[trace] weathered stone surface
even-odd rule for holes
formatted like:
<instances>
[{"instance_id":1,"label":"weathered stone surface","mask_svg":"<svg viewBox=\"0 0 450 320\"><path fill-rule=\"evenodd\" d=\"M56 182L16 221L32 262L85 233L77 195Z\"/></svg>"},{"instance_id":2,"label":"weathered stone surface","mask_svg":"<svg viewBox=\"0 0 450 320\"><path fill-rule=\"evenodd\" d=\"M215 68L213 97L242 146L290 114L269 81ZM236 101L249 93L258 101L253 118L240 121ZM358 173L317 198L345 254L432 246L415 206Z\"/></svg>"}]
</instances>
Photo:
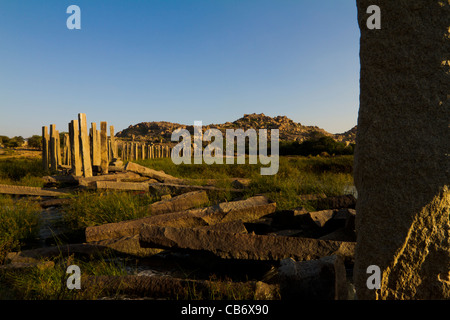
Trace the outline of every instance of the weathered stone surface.
<instances>
[{"instance_id":1,"label":"weathered stone surface","mask_svg":"<svg viewBox=\"0 0 450 320\"><path fill-rule=\"evenodd\" d=\"M22 195L45 196L54 197L63 196L67 196L68 194L69 193L59 191L52 189L47 189L35 187L22 186L8 185L2 185L4 184L0 185L0 194L7 194Z\"/></svg>"},{"instance_id":2,"label":"weathered stone surface","mask_svg":"<svg viewBox=\"0 0 450 320\"><path fill-rule=\"evenodd\" d=\"M367 8L374 3L370 0L358 0L358 18L361 31L360 47L360 105L355 154L355 183L358 194L356 222L357 239L356 256L354 272L357 299L450 299L449 276L449 194L444 188L450 184L449 156L450 82L449 62L450 42L449 24L450 8L448 1L437 1L421 0L396 2L392 1L381 1L381 30L371 30L365 25L369 16L366 12ZM367 269L370 265L377 265L382 271L382 286L380 290L371 290L366 287Z\"/></svg>"},{"instance_id":3,"label":"weathered stone surface","mask_svg":"<svg viewBox=\"0 0 450 320\"><path fill-rule=\"evenodd\" d=\"M243 234L247 233L247 230L244 224L241 220L235 220L233 221L225 222L212 225L197 227L195 227L200 229L207 230L211 230L228 233L243 233Z\"/></svg>"},{"instance_id":4,"label":"weathered stone surface","mask_svg":"<svg viewBox=\"0 0 450 320\"><path fill-rule=\"evenodd\" d=\"M9 252L6 256L6 263L36 263L39 259L46 258L51 258L60 256L63 257L68 256L72 254L82 254L84 255L99 254L103 252L109 248L101 246L94 244L87 244L83 243L81 244L67 244L56 246L25 250L17 252Z\"/></svg>"},{"instance_id":5,"label":"weathered stone surface","mask_svg":"<svg viewBox=\"0 0 450 320\"><path fill-rule=\"evenodd\" d=\"M310 219L315 225L319 227L323 227L328 221L332 219L334 212L333 210L321 210L323 211L309 212L305 213L303 217L306 219Z\"/></svg>"},{"instance_id":6,"label":"weathered stone surface","mask_svg":"<svg viewBox=\"0 0 450 320\"><path fill-rule=\"evenodd\" d=\"M123 237L116 239L110 239L92 242L90 244L100 247L104 248L108 248L112 250L116 253L131 255L139 257L147 257L158 253L164 250L155 248L141 248L139 241L139 235L135 235L133 236Z\"/></svg>"},{"instance_id":7,"label":"weathered stone surface","mask_svg":"<svg viewBox=\"0 0 450 320\"><path fill-rule=\"evenodd\" d=\"M404 243L396 253L390 264L383 270L381 288L378 298L385 299L424 299L428 300L441 299L450 299L450 226L449 222L450 208L450 191L446 186L443 192L435 198L415 216L407 235Z\"/></svg>"},{"instance_id":8,"label":"weathered stone surface","mask_svg":"<svg viewBox=\"0 0 450 320\"><path fill-rule=\"evenodd\" d=\"M207 204L209 201L206 191L195 191L182 194L173 198L156 202L148 206L150 213L154 215L172 212L177 212L186 210L201 206Z\"/></svg>"},{"instance_id":9,"label":"weathered stone surface","mask_svg":"<svg viewBox=\"0 0 450 320\"><path fill-rule=\"evenodd\" d=\"M82 286L81 290L90 290L94 287L101 288L104 293L117 294L118 292L125 294L143 295L154 298L193 299L192 293L195 292L195 298L210 299L212 296L227 299L234 299L233 293L241 295L240 299L253 300L262 300L279 299L279 286L275 285L271 285L258 281L239 282L200 280L184 279L162 276L129 275L125 276L82 276L81 280Z\"/></svg>"},{"instance_id":10,"label":"weathered stone surface","mask_svg":"<svg viewBox=\"0 0 450 320\"><path fill-rule=\"evenodd\" d=\"M122 172L124 173L109 174L90 177L84 178L86 177L78 177L74 179L80 184L78 185L87 187L88 186L93 185L94 182L99 181L112 181L119 182L125 180L139 179L141 176L131 172Z\"/></svg>"},{"instance_id":11,"label":"weathered stone surface","mask_svg":"<svg viewBox=\"0 0 450 320\"><path fill-rule=\"evenodd\" d=\"M96 189L114 190L135 191L141 191L148 192L149 190L149 184L145 182L126 182L106 181L95 181L92 183L92 187Z\"/></svg>"},{"instance_id":12,"label":"weathered stone surface","mask_svg":"<svg viewBox=\"0 0 450 320\"><path fill-rule=\"evenodd\" d=\"M273 213L276 209L276 204L268 202L267 198L260 196L243 200L230 202L226 205L218 205L205 208L188 210L187 211L168 213L139 219L107 224L86 228L85 234L87 242L118 238L139 234L140 229L143 224L160 225L183 227L195 227L212 225L233 220L227 217L229 216L236 220L240 220L244 222L251 221L267 214Z\"/></svg>"},{"instance_id":13,"label":"weathered stone surface","mask_svg":"<svg viewBox=\"0 0 450 320\"><path fill-rule=\"evenodd\" d=\"M50 207L59 206L65 205L70 203L71 200L67 198L62 198L64 199L51 199L43 201L42 200L40 204L42 208L46 208Z\"/></svg>"},{"instance_id":14,"label":"weathered stone surface","mask_svg":"<svg viewBox=\"0 0 450 320\"><path fill-rule=\"evenodd\" d=\"M315 206L317 210L335 209L346 208L355 208L356 206L356 198L352 195L342 195L340 196L328 197L321 199L317 200Z\"/></svg>"},{"instance_id":15,"label":"weathered stone surface","mask_svg":"<svg viewBox=\"0 0 450 320\"><path fill-rule=\"evenodd\" d=\"M4 265L0 265L0 270L24 270L29 271L29 269L33 269L36 268L40 270L41 270L54 267L54 262L52 261L34 261L36 262L20 263L12 263Z\"/></svg>"},{"instance_id":16,"label":"weathered stone surface","mask_svg":"<svg viewBox=\"0 0 450 320\"><path fill-rule=\"evenodd\" d=\"M199 228L194 229L159 226L145 224L140 231L140 243L142 247L174 248L209 251L220 257L225 258L261 260L279 260L291 257L297 260L307 260L316 259L330 255L339 254L349 259L353 259L354 243L348 242L329 241L295 237L272 236L249 234L229 233L212 230L206 230Z\"/></svg>"},{"instance_id":17,"label":"weathered stone surface","mask_svg":"<svg viewBox=\"0 0 450 320\"><path fill-rule=\"evenodd\" d=\"M156 182L150 185L150 189L159 192L163 192L168 191L176 193L181 193L199 190L220 191L224 191L241 193L244 191L240 189L234 189L218 188L213 186L191 185L185 184L165 183ZM184 183L187 181L182 181Z\"/></svg>"},{"instance_id":18,"label":"weathered stone surface","mask_svg":"<svg viewBox=\"0 0 450 320\"><path fill-rule=\"evenodd\" d=\"M125 170L128 171L134 172L147 177L155 179L161 182L174 183L183 183L184 180L182 179L177 178L167 174L162 171L159 171L148 168L129 161L125 167Z\"/></svg>"},{"instance_id":19,"label":"weathered stone surface","mask_svg":"<svg viewBox=\"0 0 450 320\"><path fill-rule=\"evenodd\" d=\"M278 275L280 283L281 299L295 300L299 301L306 300L346 300L348 297L348 292L345 267L343 259L337 255L332 255L315 260L303 261L297 262L291 258L282 260L278 269Z\"/></svg>"}]
</instances>

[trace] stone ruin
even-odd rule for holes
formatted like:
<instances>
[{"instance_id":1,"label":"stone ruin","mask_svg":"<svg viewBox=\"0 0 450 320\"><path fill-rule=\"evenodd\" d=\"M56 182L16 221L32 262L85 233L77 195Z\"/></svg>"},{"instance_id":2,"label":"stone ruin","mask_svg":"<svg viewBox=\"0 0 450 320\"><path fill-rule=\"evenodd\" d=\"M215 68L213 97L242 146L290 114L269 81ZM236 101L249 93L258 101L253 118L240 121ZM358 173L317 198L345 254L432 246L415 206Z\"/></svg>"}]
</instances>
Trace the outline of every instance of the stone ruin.
<instances>
[{"instance_id":1,"label":"stone ruin","mask_svg":"<svg viewBox=\"0 0 450 320\"><path fill-rule=\"evenodd\" d=\"M116 164L119 159L127 161L131 161L141 159L149 159L166 157L170 157L171 148L166 145L156 145L133 141L129 142L116 139L114 135L114 126L110 126L110 136L108 136L107 127L107 122L100 122L100 130L97 130L97 123L91 123L91 127L88 133L87 129L86 116L84 113L78 113L78 120L72 120L68 125L69 133L64 135L61 151L60 135L54 124L50 124L50 133L47 126L42 126L42 154L43 168L46 170L56 171L59 169L67 169L75 176L92 177L94 173L98 173L107 174L110 166Z\"/></svg>"}]
</instances>

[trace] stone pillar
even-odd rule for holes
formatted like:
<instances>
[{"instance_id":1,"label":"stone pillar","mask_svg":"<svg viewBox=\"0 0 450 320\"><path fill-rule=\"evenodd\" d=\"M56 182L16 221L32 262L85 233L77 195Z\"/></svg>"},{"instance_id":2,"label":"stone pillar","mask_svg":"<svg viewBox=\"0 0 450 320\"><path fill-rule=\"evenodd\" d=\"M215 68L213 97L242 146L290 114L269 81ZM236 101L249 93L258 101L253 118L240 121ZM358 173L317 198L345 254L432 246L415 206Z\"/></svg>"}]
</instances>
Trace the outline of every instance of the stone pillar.
<instances>
[{"instance_id":1,"label":"stone pillar","mask_svg":"<svg viewBox=\"0 0 450 320\"><path fill-rule=\"evenodd\" d=\"M92 161L92 165L96 166L100 166L101 162L100 157L100 140L98 137L98 131L96 125L97 124L93 122L91 125L92 132L91 139Z\"/></svg>"},{"instance_id":2,"label":"stone pillar","mask_svg":"<svg viewBox=\"0 0 450 320\"><path fill-rule=\"evenodd\" d=\"M141 157L143 161L146 157L145 151L146 149L145 143L143 143L141 147Z\"/></svg>"},{"instance_id":3,"label":"stone pillar","mask_svg":"<svg viewBox=\"0 0 450 320\"><path fill-rule=\"evenodd\" d=\"M358 192L356 222L357 242L355 254L354 277L357 299L450 299L450 236L449 225L450 195L448 188L450 181L449 151L450 147L450 28L450 3L446 1L415 0L411 1L382 1L380 6L381 12L381 29L367 29L368 7L373 4L373 0L357 0L359 25L361 30L360 49L360 104L355 155L355 184ZM381 271L381 289L371 291L366 284L373 271L368 273L368 266L377 265Z\"/></svg>"},{"instance_id":4,"label":"stone pillar","mask_svg":"<svg viewBox=\"0 0 450 320\"><path fill-rule=\"evenodd\" d=\"M76 176L81 176L82 174L82 165L80 156L79 133L79 127L78 120L72 120L69 124L69 135L71 154L71 160L72 174Z\"/></svg>"},{"instance_id":5,"label":"stone pillar","mask_svg":"<svg viewBox=\"0 0 450 320\"><path fill-rule=\"evenodd\" d=\"M135 160L134 155L134 144L132 141L129 145L129 150L130 148L129 153L130 153L129 157L130 162L131 161Z\"/></svg>"},{"instance_id":6,"label":"stone pillar","mask_svg":"<svg viewBox=\"0 0 450 320\"><path fill-rule=\"evenodd\" d=\"M56 171L57 169L57 139L55 125L51 123L50 128L50 140L49 147L50 167L51 171Z\"/></svg>"},{"instance_id":7,"label":"stone pillar","mask_svg":"<svg viewBox=\"0 0 450 320\"><path fill-rule=\"evenodd\" d=\"M49 169L49 137L48 130L47 126L43 126L42 129L42 162L43 168L45 171Z\"/></svg>"},{"instance_id":8,"label":"stone pillar","mask_svg":"<svg viewBox=\"0 0 450 320\"><path fill-rule=\"evenodd\" d=\"M165 148L165 157L170 157L170 151L169 146L166 145Z\"/></svg>"},{"instance_id":9,"label":"stone pillar","mask_svg":"<svg viewBox=\"0 0 450 320\"><path fill-rule=\"evenodd\" d=\"M62 164L61 157L61 148L60 135L58 130L56 130L56 152L57 162L57 166Z\"/></svg>"},{"instance_id":10,"label":"stone pillar","mask_svg":"<svg viewBox=\"0 0 450 320\"><path fill-rule=\"evenodd\" d=\"M118 154L117 143L115 139L114 132L114 126L111 125L110 128L110 133L111 151L111 160L115 158L118 158Z\"/></svg>"},{"instance_id":11,"label":"stone pillar","mask_svg":"<svg viewBox=\"0 0 450 320\"><path fill-rule=\"evenodd\" d=\"M100 162L101 170L102 174L107 174L108 172L108 164L109 166L108 157L108 147L107 142L108 144L107 135L107 122L101 122L100 124L101 128L100 135L101 139L100 144L101 153L100 151L101 164Z\"/></svg>"},{"instance_id":12,"label":"stone pillar","mask_svg":"<svg viewBox=\"0 0 450 320\"><path fill-rule=\"evenodd\" d=\"M139 143L135 143L134 146L134 150L135 160L138 160L139 156L139 152L138 151L139 147Z\"/></svg>"},{"instance_id":13,"label":"stone pillar","mask_svg":"<svg viewBox=\"0 0 450 320\"><path fill-rule=\"evenodd\" d=\"M92 164L90 156L90 150L88 134L87 129L86 115L83 113L79 113L78 115L79 129L80 145L83 174L84 177L93 177L92 170Z\"/></svg>"},{"instance_id":14,"label":"stone pillar","mask_svg":"<svg viewBox=\"0 0 450 320\"><path fill-rule=\"evenodd\" d=\"M64 134L63 145L63 164L66 165L70 165L70 147L69 136L68 134Z\"/></svg>"}]
</instances>

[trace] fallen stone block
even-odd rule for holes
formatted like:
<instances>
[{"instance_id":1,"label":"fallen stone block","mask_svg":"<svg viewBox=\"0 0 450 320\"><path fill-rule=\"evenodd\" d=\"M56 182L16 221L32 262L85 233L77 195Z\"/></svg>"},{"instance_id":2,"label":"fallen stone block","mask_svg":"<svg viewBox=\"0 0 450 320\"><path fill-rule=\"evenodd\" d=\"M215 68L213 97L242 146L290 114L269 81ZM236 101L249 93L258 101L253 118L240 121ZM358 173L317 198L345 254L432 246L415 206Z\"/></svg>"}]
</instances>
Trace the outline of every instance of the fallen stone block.
<instances>
[{"instance_id":1,"label":"fallen stone block","mask_svg":"<svg viewBox=\"0 0 450 320\"><path fill-rule=\"evenodd\" d=\"M356 205L356 199L353 195L349 194L348 195L344 195L331 197L327 197L322 199L318 199L315 204L316 209L318 210L333 209L350 208L354 209Z\"/></svg>"},{"instance_id":2,"label":"fallen stone block","mask_svg":"<svg viewBox=\"0 0 450 320\"><path fill-rule=\"evenodd\" d=\"M141 191L148 192L149 190L149 184L145 182L127 182L105 181L96 181L94 182L93 183L93 188L103 190L113 190L134 191Z\"/></svg>"},{"instance_id":3,"label":"fallen stone block","mask_svg":"<svg viewBox=\"0 0 450 320\"><path fill-rule=\"evenodd\" d=\"M278 269L278 277L280 285L281 298L284 299L300 301L305 300L346 300L348 297L348 292L345 267L343 259L337 255L332 255L315 260L303 261L297 262L291 258L282 260Z\"/></svg>"},{"instance_id":4,"label":"fallen stone block","mask_svg":"<svg viewBox=\"0 0 450 320\"><path fill-rule=\"evenodd\" d=\"M94 182L99 181L112 181L119 182L123 180L141 178L141 176L135 173L131 172L122 172L124 173L108 174L89 177L76 177L76 181L77 180L79 185L89 187L87 186L93 185Z\"/></svg>"},{"instance_id":5,"label":"fallen stone block","mask_svg":"<svg viewBox=\"0 0 450 320\"><path fill-rule=\"evenodd\" d=\"M341 255L348 259L353 259L353 255L355 243L349 242L330 241L305 238L261 235L249 234L227 233L211 230L167 227L144 224L140 231L140 243L142 247L174 248L179 249L201 250L208 251L222 258L244 259L255 260L280 260L291 257L299 261L315 259L335 254Z\"/></svg>"},{"instance_id":6,"label":"fallen stone block","mask_svg":"<svg viewBox=\"0 0 450 320\"><path fill-rule=\"evenodd\" d=\"M189 184L162 183L150 183L150 189L159 192L168 191L171 193L180 193L194 191L198 190L215 191L222 191L242 193L244 191L241 189L234 189L220 188L212 186L195 185Z\"/></svg>"},{"instance_id":7,"label":"fallen stone block","mask_svg":"<svg viewBox=\"0 0 450 320\"><path fill-rule=\"evenodd\" d=\"M43 208L47 208L51 207L62 206L70 203L71 200L67 198L62 198L64 199L52 199L41 201L40 206Z\"/></svg>"},{"instance_id":8,"label":"fallen stone block","mask_svg":"<svg viewBox=\"0 0 450 320\"><path fill-rule=\"evenodd\" d=\"M162 276L127 275L125 276L81 276L81 290L90 290L94 288L101 288L105 294L115 294L120 293L125 294L145 296L156 298L189 299L209 299L213 298L220 299L234 299L237 297L244 300L262 300L279 299L279 286L266 284L260 281L237 282L184 279Z\"/></svg>"},{"instance_id":9,"label":"fallen stone block","mask_svg":"<svg viewBox=\"0 0 450 320\"><path fill-rule=\"evenodd\" d=\"M124 221L96 226L86 228L85 232L87 242L118 238L128 236L139 234L140 229L143 224L160 225L183 227L194 227L205 226L235 220L240 220L244 222L255 220L265 215L272 213L276 210L276 203L269 203L268 199L262 196L256 196L249 199L229 202L205 208L196 209L151 216L139 219Z\"/></svg>"},{"instance_id":10,"label":"fallen stone block","mask_svg":"<svg viewBox=\"0 0 450 320\"><path fill-rule=\"evenodd\" d=\"M186 210L201 206L207 204L209 201L206 191L195 191L193 192L188 192L172 198L156 202L148 206L150 213L154 215L172 212L177 212Z\"/></svg>"},{"instance_id":11,"label":"fallen stone block","mask_svg":"<svg viewBox=\"0 0 450 320\"><path fill-rule=\"evenodd\" d=\"M336 230L323 236L319 237L319 239L324 240L344 241L356 241L356 233L353 231L348 230L345 228L340 228Z\"/></svg>"},{"instance_id":12,"label":"fallen stone block","mask_svg":"<svg viewBox=\"0 0 450 320\"><path fill-rule=\"evenodd\" d=\"M17 252L9 252L6 256L5 263L36 263L39 259L46 258L51 258L60 256L63 257L68 256L72 254L82 254L84 255L99 254L103 252L109 248L92 244L84 244L68 244L64 245L25 250Z\"/></svg>"},{"instance_id":13,"label":"fallen stone block","mask_svg":"<svg viewBox=\"0 0 450 320\"><path fill-rule=\"evenodd\" d=\"M68 196L69 194L65 192L56 190L57 189L47 189L35 187L22 186L8 185L1 184L0 187L0 194L26 195L37 196L55 197L64 196Z\"/></svg>"},{"instance_id":14,"label":"fallen stone block","mask_svg":"<svg viewBox=\"0 0 450 320\"><path fill-rule=\"evenodd\" d=\"M55 175L53 176L46 176L42 177L43 181L46 183L57 183L72 184L76 184L78 183L77 178L71 175Z\"/></svg>"},{"instance_id":15,"label":"fallen stone block","mask_svg":"<svg viewBox=\"0 0 450 320\"><path fill-rule=\"evenodd\" d=\"M124 166L110 165L108 167L108 172L123 172L125 171Z\"/></svg>"},{"instance_id":16,"label":"fallen stone block","mask_svg":"<svg viewBox=\"0 0 450 320\"><path fill-rule=\"evenodd\" d=\"M334 212L333 210L324 210L320 211L312 212L307 212L302 215L302 216L304 223L308 223L313 224L319 228L324 227L327 222L333 218Z\"/></svg>"},{"instance_id":17,"label":"fallen stone block","mask_svg":"<svg viewBox=\"0 0 450 320\"><path fill-rule=\"evenodd\" d=\"M134 172L143 176L149 177L150 178L155 179L161 182L182 183L185 181L182 179L177 178L167 174L162 171L159 171L148 168L137 164L132 162L128 162L125 166L124 170Z\"/></svg>"},{"instance_id":18,"label":"fallen stone block","mask_svg":"<svg viewBox=\"0 0 450 320\"><path fill-rule=\"evenodd\" d=\"M40 270L41 270L54 267L54 262L52 261L36 261L34 262L27 262L29 263L23 262L19 262L2 265L0 265L0 270L27 270L36 268Z\"/></svg>"},{"instance_id":19,"label":"fallen stone block","mask_svg":"<svg viewBox=\"0 0 450 320\"><path fill-rule=\"evenodd\" d=\"M131 255L139 257L147 257L159 253L163 251L162 249L154 248L141 248L139 241L139 235L133 235L135 236L123 237L116 239L110 239L93 242L89 243L103 248L110 248L113 252L121 254Z\"/></svg>"},{"instance_id":20,"label":"fallen stone block","mask_svg":"<svg viewBox=\"0 0 450 320\"><path fill-rule=\"evenodd\" d=\"M244 224L241 220L235 220L233 221L225 222L207 226L197 227L196 229L210 230L228 233L241 233L245 234L248 233L246 228Z\"/></svg>"}]
</instances>

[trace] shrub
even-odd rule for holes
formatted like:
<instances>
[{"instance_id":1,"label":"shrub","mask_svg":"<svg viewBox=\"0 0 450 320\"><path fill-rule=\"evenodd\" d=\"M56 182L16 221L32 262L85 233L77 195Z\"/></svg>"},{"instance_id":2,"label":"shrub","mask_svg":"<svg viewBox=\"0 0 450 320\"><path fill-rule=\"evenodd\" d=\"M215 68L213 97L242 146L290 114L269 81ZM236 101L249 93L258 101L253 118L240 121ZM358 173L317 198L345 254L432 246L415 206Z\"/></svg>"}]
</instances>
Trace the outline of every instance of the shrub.
<instances>
[{"instance_id":1,"label":"shrub","mask_svg":"<svg viewBox=\"0 0 450 320\"><path fill-rule=\"evenodd\" d=\"M33 136L27 139L29 147L34 148L42 149L42 137L38 135L33 135Z\"/></svg>"}]
</instances>

